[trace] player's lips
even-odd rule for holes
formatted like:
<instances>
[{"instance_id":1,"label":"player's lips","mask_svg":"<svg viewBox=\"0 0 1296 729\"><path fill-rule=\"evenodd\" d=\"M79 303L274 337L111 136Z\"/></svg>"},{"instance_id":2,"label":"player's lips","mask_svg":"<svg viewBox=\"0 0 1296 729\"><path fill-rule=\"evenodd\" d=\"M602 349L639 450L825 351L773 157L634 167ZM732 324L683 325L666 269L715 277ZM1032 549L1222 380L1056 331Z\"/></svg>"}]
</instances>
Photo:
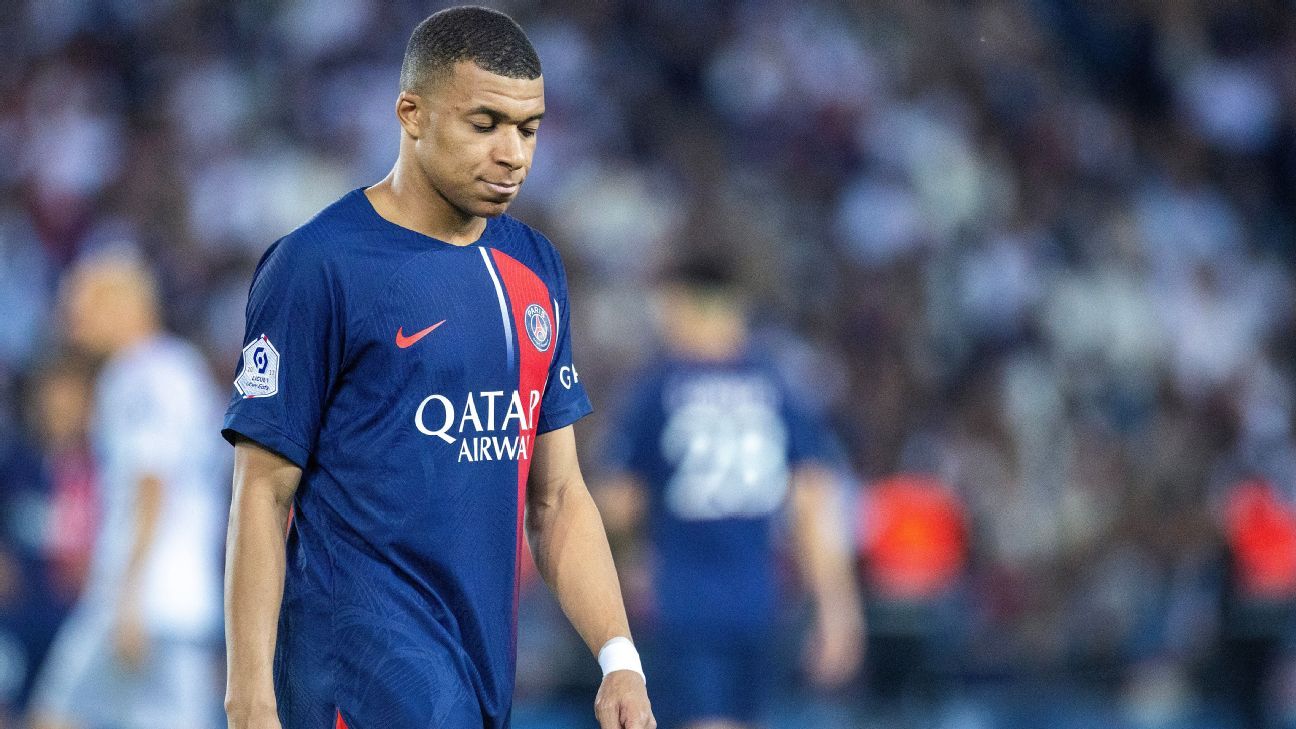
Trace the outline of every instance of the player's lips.
<instances>
[{"instance_id":1,"label":"player's lips","mask_svg":"<svg viewBox=\"0 0 1296 729\"><path fill-rule=\"evenodd\" d=\"M487 180L481 180L491 190L501 195L511 195L517 192L520 186L521 182L495 182Z\"/></svg>"}]
</instances>

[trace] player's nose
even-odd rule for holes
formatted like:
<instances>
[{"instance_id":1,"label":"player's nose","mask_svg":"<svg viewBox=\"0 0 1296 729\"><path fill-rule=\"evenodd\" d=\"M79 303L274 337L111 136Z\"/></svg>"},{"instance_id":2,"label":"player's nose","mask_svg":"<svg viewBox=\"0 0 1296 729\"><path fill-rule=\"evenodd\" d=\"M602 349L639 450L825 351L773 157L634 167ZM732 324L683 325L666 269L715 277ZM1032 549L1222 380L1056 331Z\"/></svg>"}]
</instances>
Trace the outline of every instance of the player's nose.
<instances>
[{"instance_id":1,"label":"player's nose","mask_svg":"<svg viewBox=\"0 0 1296 729\"><path fill-rule=\"evenodd\" d=\"M496 161L513 169L518 169L524 167L527 161L527 149L520 133L506 133L497 135L498 139L495 149L495 155Z\"/></svg>"}]
</instances>

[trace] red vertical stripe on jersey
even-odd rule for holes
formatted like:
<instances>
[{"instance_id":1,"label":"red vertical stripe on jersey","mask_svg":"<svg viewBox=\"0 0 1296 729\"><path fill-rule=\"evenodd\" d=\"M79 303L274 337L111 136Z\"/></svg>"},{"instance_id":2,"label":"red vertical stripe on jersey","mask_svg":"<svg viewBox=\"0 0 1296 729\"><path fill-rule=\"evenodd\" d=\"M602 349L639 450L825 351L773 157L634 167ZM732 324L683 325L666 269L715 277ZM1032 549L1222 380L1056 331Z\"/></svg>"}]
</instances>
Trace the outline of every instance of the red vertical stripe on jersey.
<instances>
[{"instance_id":1,"label":"red vertical stripe on jersey","mask_svg":"<svg viewBox=\"0 0 1296 729\"><path fill-rule=\"evenodd\" d=\"M348 729L348 725L341 715L340 710L336 710L335 727L332 729Z\"/></svg>"},{"instance_id":2,"label":"red vertical stripe on jersey","mask_svg":"<svg viewBox=\"0 0 1296 729\"><path fill-rule=\"evenodd\" d=\"M555 319L548 288L536 274L522 263L498 250L492 249L493 258L508 297L517 338L519 380L518 389L523 405L527 409L529 432L522 432L526 445L527 458L518 460L517 543L514 606L516 611L524 552L523 524L526 488L530 459L534 446L536 420L540 413L539 405L531 411L531 394L534 390L542 399L550 364L556 345ZM549 319L549 345L542 352L533 342L526 325L526 310L534 304L542 307Z\"/></svg>"}]
</instances>

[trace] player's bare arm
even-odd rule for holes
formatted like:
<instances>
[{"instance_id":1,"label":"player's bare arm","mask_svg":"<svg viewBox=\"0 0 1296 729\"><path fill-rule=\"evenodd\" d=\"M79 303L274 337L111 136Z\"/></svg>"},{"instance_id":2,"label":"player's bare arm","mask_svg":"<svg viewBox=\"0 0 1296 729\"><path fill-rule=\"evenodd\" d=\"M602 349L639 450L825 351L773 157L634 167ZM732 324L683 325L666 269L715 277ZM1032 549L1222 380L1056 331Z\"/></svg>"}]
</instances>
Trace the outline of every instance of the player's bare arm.
<instances>
[{"instance_id":1,"label":"player's bare arm","mask_svg":"<svg viewBox=\"0 0 1296 729\"><path fill-rule=\"evenodd\" d=\"M804 580L815 604L815 617L811 639L806 649L805 664L810 678L821 687L831 688L846 682L858 669L864 645L863 614L852 570L847 540L843 538L842 527L833 521L841 511L837 506L838 494L833 473L828 469L815 465L804 465L794 471L791 502L795 550Z\"/></svg>"},{"instance_id":2,"label":"player's bare arm","mask_svg":"<svg viewBox=\"0 0 1296 729\"><path fill-rule=\"evenodd\" d=\"M292 499L301 477L301 471L294 463L243 438L236 446L232 501L228 532L225 595L225 623L228 669L225 705L230 729L279 729L271 671L285 572L284 536Z\"/></svg>"},{"instance_id":3,"label":"player's bare arm","mask_svg":"<svg viewBox=\"0 0 1296 729\"><path fill-rule=\"evenodd\" d=\"M570 426L537 436L528 486L526 518L527 537L540 572L556 595L563 610L593 653L613 638L630 636L626 613L601 518L580 471L573 430ZM602 729L652 729L655 725L642 676L632 671L620 670L606 674L596 699L596 714Z\"/></svg>"},{"instance_id":4,"label":"player's bare arm","mask_svg":"<svg viewBox=\"0 0 1296 729\"><path fill-rule=\"evenodd\" d=\"M148 637L142 618L141 589L144 567L156 535L158 519L164 497L162 480L152 474L137 479L133 502L134 528L129 560L123 579L114 639L118 657L125 666L133 668L141 665L148 649Z\"/></svg>"}]
</instances>

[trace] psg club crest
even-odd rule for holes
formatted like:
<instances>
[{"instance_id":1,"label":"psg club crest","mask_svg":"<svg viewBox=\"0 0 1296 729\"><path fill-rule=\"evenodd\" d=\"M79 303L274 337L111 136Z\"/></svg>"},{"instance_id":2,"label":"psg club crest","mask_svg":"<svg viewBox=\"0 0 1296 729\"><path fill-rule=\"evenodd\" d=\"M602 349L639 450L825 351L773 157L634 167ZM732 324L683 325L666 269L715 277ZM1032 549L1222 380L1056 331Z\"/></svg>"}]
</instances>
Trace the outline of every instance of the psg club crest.
<instances>
[{"instance_id":1,"label":"psg club crest","mask_svg":"<svg viewBox=\"0 0 1296 729\"><path fill-rule=\"evenodd\" d=\"M278 391L278 380L280 355L265 334L245 346L242 352L242 368L234 384L244 399L274 396Z\"/></svg>"},{"instance_id":2,"label":"psg club crest","mask_svg":"<svg viewBox=\"0 0 1296 729\"><path fill-rule=\"evenodd\" d=\"M546 352L551 343L553 331L549 316L542 306L538 304L532 304L525 310L524 321L524 326L529 339L539 352Z\"/></svg>"}]
</instances>

